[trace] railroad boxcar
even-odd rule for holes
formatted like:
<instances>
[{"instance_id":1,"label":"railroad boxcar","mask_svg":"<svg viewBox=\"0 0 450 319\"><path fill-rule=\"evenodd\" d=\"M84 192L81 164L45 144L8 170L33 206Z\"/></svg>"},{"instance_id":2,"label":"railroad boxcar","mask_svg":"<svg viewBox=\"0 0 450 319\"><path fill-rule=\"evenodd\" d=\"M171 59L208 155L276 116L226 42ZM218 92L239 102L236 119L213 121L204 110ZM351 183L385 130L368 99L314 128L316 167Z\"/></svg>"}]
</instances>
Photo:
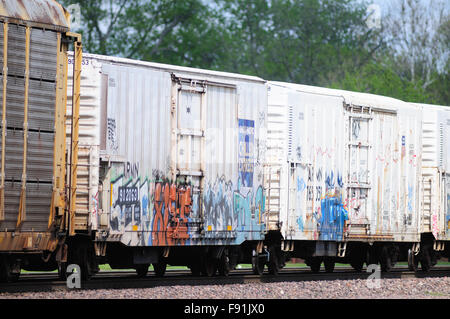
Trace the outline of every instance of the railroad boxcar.
<instances>
[{"instance_id":1,"label":"railroad boxcar","mask_svg":"<svg viewBox=\"0 0 450 319\"><path fill-rule=\"evenodd\" d=\"M424 104L413 104L422 108L423 112L422 125L422 172L421 183L422 193L421 201L422 205L421 216L421 242L417 244L415 251L417 253L411 255L409 260L411 269L416 269L420 259L422 268L428 269L435 264L440 257L450 257L450 249L449 245L450 237L450 151L449 147L450 139L450 112L449 107L443 106Z\"/></svg>"},{"instance_id":2,"label":"railroad boxcar","mask_svg":"<svg viewBox=\"0 0 450 319\"><path fill-rule=\"evenodd\" d=\"M215 274L217 268L224 275L238 262L246 260L251 263L253 251L262 251L265 231L264 216L265 208L263 182L267 113L267 91L265 81L255 77L89 54L84 54L82 65L79 149L77 180L76 209L74 220L75 238L92 238L93 247L84 249L89 251L85 265L79 265L91 274L99 263L107 263L113 268L135 268L139 275L145 275L151 263L158 275L163 274L167 264L189 266L193 273ZM83 245L80 240L73 240L72 247ZM87 239L84 245L91 245Z\"/></svg>"},{"instance_id":3,"label":"railroad boxcar","mask_svg":"<svg viewBox=\"0 0 450 319\"><path fill-rule=\"evenodd\" d=\"M271 256L271 272L276 272L286 256L304 258L313 271L319 271L322 261L327 271L333 271L336 261L350 263L356 270L361 270L364 264L380 263L383 271L389 271L397 260L407 260L409 251L417 251L417 243L421 243L421 210L422 108L395 99L381 96L278 82L269 82L268 139L266 183L267 193L266 205L268 213L268 239L275 247Z\"/></svg>"},{"instance_id":4,"label":"railroad boxcar","mask_svg":"<svg viewBox=\"0 0 450 319\"><path fill-rule=\"evenodd\" d=\"M67 205L68 197L65 182L66 154L65 117L67 82L67 50L70 43L75 41L77 56L81 51L80 37L69 32L70 26L69 13L56 2L51 0L0 0L0 71L2 75L0 82L1 151L0 200L0 281L9 281L17 279L22 268L29 270L48 270L56 268L55 255L65 238L68 218Z\"/></svg>"}]
</instances>

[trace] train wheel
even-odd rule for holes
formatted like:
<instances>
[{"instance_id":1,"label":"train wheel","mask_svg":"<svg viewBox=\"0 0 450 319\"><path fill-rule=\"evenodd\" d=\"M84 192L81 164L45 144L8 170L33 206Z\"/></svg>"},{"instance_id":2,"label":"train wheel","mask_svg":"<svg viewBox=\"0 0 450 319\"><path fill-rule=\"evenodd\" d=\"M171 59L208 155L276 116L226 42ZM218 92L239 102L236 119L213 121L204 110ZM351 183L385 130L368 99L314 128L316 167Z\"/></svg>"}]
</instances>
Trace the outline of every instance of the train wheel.
<instances>
[{"instance_id":1,"label":"train wheel","mask_svg":"<svg viewBox=\"0 0 450 319\"><path fill-rule=\"evenodd\" d=\"M357 272L361 272L363 268L365 262L369 259L368 255L368 251L366 250L362 247L356 247L350 251L350 264L355 271Z\"/></svg>"},{"instance_id":2,"label":"train wheel","mask_svg":"<svg viewBox=\"0 0 450 319\"><path fill-rule=\"evenodd\" d=\"M425 245L421 251L421 255L420 259L421 267L422 271L427 272L431 269L432 265L432 261L430 251L430 247Z\"/></svg>"},{"instance_id":3,"label":"train wheel","mask_svg":"<svg viewBox=\"0 0 450 319\"><path fill-rule=\"evenodd\" d=\"M20 265L17 264L17 265L12 262L7 258L1 258L0 256L0 282L14 282L18 281L20 274Z\"/></svg>"},{"instance_id":4,"label":"train wheel","mask_svg":"<svg viewBox=\"0 0 450 319\"><path fill-rule=\"evenodd\" d=\"M65 281L67 280L67 263L65 262L58 262L58 278L59 276L60 280Z\"/></svg>"},{"instance_id":5,"label":"train wheel","mask_svg":"<svg viewBox=\"0 0 450 319\"><path fill-rule=\"evenodd\" d=\"M135 269L138 277L141 278L145 277L146 276L148 272L149 264L137 264L139 265L135 265Z\"/></svg>"},{"instance_id":6,"label":"train wheel","mask_svg":"<svg viewBox=\"0 0 450 319\"><path fill-rule=\"evenodd\" d=\"M309 263L310 268L313 273L318 273L320 270L321 265L322 261L323 260L319 257L312 257Z\"/></svg>"},{"instance_id":7,"label":"train wheel","mask_svg":"<svg viewBox=\"0 0 450 319\"><path fill-rule=\"evenodd\" d=\"M382 247L380 258L381 271L384 272L390 272L392 269L394 265L391 254L390 255L389 247L385 245L385 246Z\"/></svg>"},{"instance_id":8,"label":"train wheel","mask_svg":"<svg viewBox=\"0 0 450 319\"><path fill-rule=\"evenodd\" d=\"M258 255L256 255L252 257L252 269L254 274L257 275L262 275L264 271L266 261L265 257L261 257Z\"/></svg>"},{"instance_id":9,"label":"train wheel","mask_svg":"<svg viewBox=\"0 0 450 319\"><path fill-rule=\"evenodd\" d=\"M277 253L277 249L273 246L272 245L269 249L269 257L268 268L269 274L274 275L274 276L278 275L279 271L281 268L280 263L281 265L280 259L281 259L279 254Z\"/></svg>"},{"instance_id":10,"label":"train wheel","mask_svg":"<svg viewBox=\"0 0 450 319\"><path fill-rule=\"evenodd\" d=\"M93 266L94 258L95 260L95 255L93 255L93 252L87 244L85 245L79 245L75 250L74 263L80 266L81 274L81 279L86 281L91 279L90 278L96 273L96 269Z\"/></svg>"},{"instance_id":11,"label":"train wheel","mask_svg":"<svg viewBox=\"0 0 450 319\"><path fill-rule=\"evenodd\" d=\"M231 269L230 262L228 255L228 251L226 250L224 250L224 251L221 256L221 257L218 262L218 269L219 275L224 276L228 276L230 272Z\"/></svg>"},{"instance_id":12,"label":"train wheel","mask_svg":"<svg viewBox=\"0 0 450 319\"><path fill-rule=\"evenodd\" d=\"M419 255L415 255L411 248L410 250L409 248L408 253L408 267L410 271L412 271L416 272L418 269Z\"/></svg>"},{"instance_id":13,"label":"train wheel","mask_svg":"<svg viewBox=\"0 0 450 319\"><path fill-rule=\"evenodd\" d=\"M324 260L325 271L328 273L332 273L334 271L335 265L335 261L333 257L325 257Z\"/></svg>"},{"instance_id":14,"label":"train wheel","mask_svg":"<svg viewBox=\"0 0 450 319\"><path fill-rule=\"evenodd\" d=\"M189 267L193 276L200 276L201 274L201 268L200 263L196 262L196 263L191 264Z\"/></svg>"},{"instance_id":15,"label":"train wheel","mask_svg":"<svg viewBox=\"0 0 450 319\"><path fill-rule=\"evenodd\" d=\"M203 261L202 273L206 276L209 277L211 277L215 275L217 271L217 260L211 257L207 256L206 255Z\"/></svg>"},{"instance_id":16,"label":"train wheel","mask_svg":"<svg viewBox=\"0 0 450 319\"><path fill-rule=\"evenodd\" d=\"M355 260L350 263L350 264L355 271L357 272L361 272L363 268L364 262L364 260L362 259L358 260Z\"/></svg>"},{"instance_id":17,"label":"train wheel","mask_svg":"<svg viewBox=\"0 0 450 319\"><path fill-rule=\"evenodd\" d=\"M152 264L153 266L156 277L163 277L166 271L167 267L167 263L165 262L160 262L158 263Z\"/></svg>"}]
</instances>

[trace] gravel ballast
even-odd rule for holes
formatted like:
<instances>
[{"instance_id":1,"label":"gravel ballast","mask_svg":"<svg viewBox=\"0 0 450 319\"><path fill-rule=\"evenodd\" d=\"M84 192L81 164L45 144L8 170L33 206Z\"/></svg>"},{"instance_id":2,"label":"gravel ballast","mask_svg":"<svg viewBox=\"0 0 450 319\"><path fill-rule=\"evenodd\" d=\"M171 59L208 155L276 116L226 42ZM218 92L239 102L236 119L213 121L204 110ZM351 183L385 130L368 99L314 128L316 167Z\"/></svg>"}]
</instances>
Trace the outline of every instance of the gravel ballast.
<instances>
[{"instance_id":1,"label":"gravel ballast","mask_svg":"<svg viewBox=\"0 0 450 319\"><path fill-rule=\"evenodd\" d=\"M189 286L163 286L154 288L105 290L101 289L93 290L65 290L48 292L20 293L8 294L0 292L0 299L128 299L450 299L450 277L442 278L419 278L397 279L382 279L378 282L358 279L354 280L312 281L290 282L213 285Z\"/></svg>"}]
</instances>

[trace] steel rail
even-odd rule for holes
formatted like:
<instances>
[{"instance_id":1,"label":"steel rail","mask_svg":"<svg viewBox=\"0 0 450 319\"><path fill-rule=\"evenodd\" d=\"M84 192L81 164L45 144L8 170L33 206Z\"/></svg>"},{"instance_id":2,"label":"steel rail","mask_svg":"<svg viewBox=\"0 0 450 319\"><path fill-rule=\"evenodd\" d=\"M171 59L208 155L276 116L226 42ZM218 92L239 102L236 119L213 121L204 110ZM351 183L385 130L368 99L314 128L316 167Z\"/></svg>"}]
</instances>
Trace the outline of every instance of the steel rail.
<instances>
[{"instance_id":1,"label":"steel rail","mask_svg":"<svg viewBox=\"0 0 450 319\"><path fill-rule=\"evenodd\" d=\"M351 268L343 267L337 267L333 273L327 273L323 271L314 274L307 268L286 268L281 270L278 276L273 276L265 272L262 276L253 274L251 269L239 269L231 271L228 276L216 276L212 277L200 276L193 276L189 270L168 270L164 277L156 277L153 272L142 278L138 278L135 272L127 271L101 271L89 280L81 282L81 289L123 289L152 288L162 286L168 286L185 285L194 286L240 284L253 283L264 283L298 281L326 281L368 279L371 274L365 271L357 272ZM18 282L0 284L0 293L14 293L70 290L65 281L59 279L57 273L44 273L26 274L22 275ZM381 273L381 279L402 279L415 278L446 277L450 276L450 267L436 267L427 272L416 272L410 271L406 268L396 268L390 272Z\"/></svg>"}]
</instances>

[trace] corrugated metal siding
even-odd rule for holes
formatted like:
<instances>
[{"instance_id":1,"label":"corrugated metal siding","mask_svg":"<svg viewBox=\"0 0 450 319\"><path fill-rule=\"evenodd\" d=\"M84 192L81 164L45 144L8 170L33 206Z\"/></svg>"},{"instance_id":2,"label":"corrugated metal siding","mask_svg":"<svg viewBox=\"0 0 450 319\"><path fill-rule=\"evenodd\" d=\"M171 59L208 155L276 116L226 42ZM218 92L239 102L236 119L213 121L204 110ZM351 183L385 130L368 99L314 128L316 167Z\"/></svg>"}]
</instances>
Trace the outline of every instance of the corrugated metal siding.
<instances>
[{"instance_id":1,"label":"corrugated metal siding","mask_svg":"<svg viewBox=\"0 0 450 319\"><path fill-rule=\"evenodd\" d=\"M267 98L265 84L261 79L253 80L249 77L227 74L223 78L219 72L200 70L91 55L84 56L101 64L102 78L99 82L108 83L101 95L106 102L100 114L105 117L100 120L105 148L100 156L112 166L106 170L110 185L104 184L103 194L111 197L107 199L108 207L102 207L108 211L109 231L116 236L122 236L121 241L128 245L199 244L199 237L204 237L210 243L226 238L230 241L241 242L246 239L261 238L264 207L262 182L265 151L266 116ZM169 223L165 230L165 218L169 218L166 199L182 195L186 187L190 188L192 202L188 217L193 224L189 229L189 235L182 233L176 240L167 233L176 231ZM205 234L201 235L197 226L200 221L204 224ZM177 185L172 184L172 172L178 174ZM250 164L245 172L238 171L246 162ZM186 173L191 184L184 185ZM196 193L202 185L203 194Z\"/></svg>"},{"instance_id":2,"label":"corrugated metal siding","mask_svg":"<svg viewBox=\"0 0 450 319\"><path fill-rule=\"evenodd\" d=\"M48 228L48 220L49 216L52 192L52 184L36 183L27 183L26 202L27 218L21 227L21 231L46 231ZM10 231L16 229L17 219L17 214L19 210L21 188L22 188L20 181L15 183L9 182L5 182L5 221L1 224L2 231L7 229Z\"/></svg>"},{"instance_id":3,"label":"corrugated metal siding","mask_svg":"<svg viewBox=\"0 0 450 319\"><path fill-rule=\"evenodd\" d=\"M281 198L286 196L285 191L282 195L281 185L286 183L284 172L288 169L287 160L289 145L292 145L292 132L290 132L289 117L290 109L288 91L276 86L269 85L268 90L267 136L267 148L266 161L269 166L265 169L265 181L267 204L266 202L267 221L269 230L279 230L280 226L280 216L287 216L287 203Z\"/></svg>"},{"instance_id":4,"label":"corrugated metal siding","mask_svg":"<svg viewBox=\"0 0 450 319\"><path fill-rule=\"evenodd\" d=\"M450 150L448 147L450 140L450 112L448 107L423 104L414 104L423 108L423 134L422 139L423 151L422 162L423 168L421 181L423 190L422 201L422 215L421 220L422 226L421 231L425 233L428 232L432 233L437 240L450 239Z\"/></svg>"},{"instance_id":5,"label":"corrugated metal siding","mask_svg":"<svg viewBox=\"0 0 450 319\"><path fill-rule=\"evenodd\" d=\"M57 33L53 31L49 31L40 29L32 29L31 35L30 54L30 77L36 79L54 81L56 77L56 70L57 64L55 52L57 51Z\"/></svg>"},{"instance_id":6,"label":"corrugated metal siding","mask_svg":"<svg viewBox=\"0 0 450 319\"><path fill-rule=\"evenodd\" d=\"M108 77L107 96L107 106L106 119L102 119L107 124L106 136L106 150L103 156L105 160L111 159L110 180L106 182L110 191L110 198L107 202L109 207L105 208L109 213L109 231L113 234L122 235L122 242L128 245L151 245L153 238L148 232L158 227L158 223L153 216L156 209L153 200L164 202L164 197L156 198L155 190L166 186L162 182L170 179L171 127L170 115L171 105L171 91L172 83L170 74L140 67L110 64L100 59L102 66L102 73ZM160 238L163 234L157 233L154 238ZM143 231L142 235L138 237L136 231ZM168 211L164 215L168 220ZM161 219L161 228L165 219Z\"/></svg>"},{"instance_id":7,"label":"corrugated metal siding","mask_svg":"<svg viewBox=\"0 0 450 319\"><path fill-rule=\"evenodd\" d=\"M206 129L206 145L205 156L207 177L210 181L219 176L233 176L233 172L238 172L238 165L236 160L238 156L237 134L238 135L236 126L237 118L237 102L236 89L223 87L208 86L207 96Z\"/></svg>"},{"instance_id":8,"label":"corrugated metal siding","mask_svg":"<svg viewBox=\"0 0 450 319\"><path fill-rule=\"evenodd\" d=\"M269 161L274 165L281 163L279 218L285 238L295 239L335 240L344 234L351 240L366 240L378 238L402 241L418 240L419 232L420 192L419 186L421 151L421 111L416 107L410 107L401 101L379 97L371 100L372 96L349 92L274 82L270 84L269 107ZM328 219L334 214L331 209L335 204L342 219L333 221L333 229L327 229ZM276 216L274 211L272 227L276 225ZM349 228L344 227L345 217Z\"/></svg>"},{"instance_id":9,"label":"corrugated metal siding","mask_svg":"<svg viewBox=\"0 0 450 319\"><path fill-rule=\"evenodd\" d=\"M39 183L40 182L44 182L53 183L53 163L54 133L32 132L28 132L28 144L27 154L28 158L27 163L27 180Z\"/></svg>"},{"instance_id":10,"label":"corrugated metal siding","mask_svg":"<svg viewBox=\"0 0 450 319\"><path fill-rule=\"evenodd\" d=\"M30 56L30 78L42 80L55 81L56 75L56 64L57 38L57 33L53 31L49 31L40 29L31 29ZM13 76L24 77L25 73L25 46L26 48L25 37L26 27L13 24L8 24L8 74ZM3 38L3 24L1 24L1 35ZM3 66L3 54L0 58L0 62Z\"/></svg>"},{"instance_id":11,"label":"corrugated metal siding","mask_svg":"<svg viewBox=\"0 0 450 319\"><path fill-rule=\"evenodd\" d=\"M90 228L96 229L97 225L97 219L91 220L92 213L97 211L98 207L96 199L98 192L99 179L100 133L101 89L101 65L96 65L95 60L83 59L81 86L81 93L79 131L78 165L77 176L77 191L75 221L75 230L86 230ZM67 149L70 151L72 102L73 64L73 55L69 55L68 93L67 91L68 102L66 128L67 138Z\"/></svg>"},{"instance_id":12,"label":"corrugated metal siding","mask_svg":"<svg viewBox=\"0 0 450 319\"><path fill-rule=\"evenodd\" d=\"M135 163L141 163L139 169L151 178L153 170L157 176L168 176L168 157L170 153L170 118L171 84L170 74L146 69L112 65L104 63L102 71L109 76L107 121L108 125L107 130L107 154L126 158L126 162Z\"/></svg>"},{"instance_id":13,"label":"corrugated metal siding","mask_svg":"<svg viewBox=\"0 0 450 319\"><path fill-rule=\"evenodd\" d=\"M373 153L372 164L369 171L372 194L369 217L371 234L378 234L389 235L396 239L402 236L406 238L413 238L419 233L420 193L419 183L421 170L421 128L420 113L415 107L408 110L400 110L397 115L374 112L374 119L371 143L373 147Z\"/></svg>"},{"instance_id":14,"label":"corrugated metal siding","mask_svg":"<svg viewBox=\"0 0 450 319\"><path fill-rule=\"evenodd\" d=\"M31 33L30 60L30 75L28 97L28 132L26 183L26 219L22 226L20 231L47 231L48 223L53 186L53 169L55 134L56 62L57 53L56 32L32 29ZM17 221L22 184L23 166L25 74L25 27L9 24L8 31L8 75L6 93L6 120L7 128L6 132L5 173L5 222L0 224L0 230L15 230ZM3 42L0 46L0 65L3 65ZM0 81L0 102L3 98L3 81ZM3 41L3 23L0 23L0 36ZM4 108L0 107L0 117ZM4 68L0 68L1 74Z\"/></svg>"},{"instance_id":15,"label":"corrugated metal siding","mask_svg":"<svg viewBox=\"0 0 450 319\"><path fill-rule=\"evenodd\" d=\"M27 161L27 169L26 173L28 182L45 182L52 183L53 175L53 153L54 133L42 133L29 131L28 136ZM23 130L13 130L7 129L6 146L6 159L5 180L12 180L20 182L22 178L23 164Z\"/></svg>"},{"instance_id":16,"label":"corrugated metal siding","mask_svg":"<svg viewBox=\"0 0 450 319\"><path fill-rule=\"evenodd\" d=\"M1 230L4 231L7 229L10 230L14 230L16 227L19 208L21 189L21 185L20 181L12 183L13 182L5 182L5 221L1 225Z\"/></svg>"},{"instance_id":17,"label":"corrugated metal siding","mask_svg":"<svg viewBox=\"0 0 450 319\"><path fill-rule=\"evenodd\" d=\"M32 130L45 131L49 132L54 131L54 116L56 86L54 82L49 82L30 80L29 82L28 127ZM7 112L8 116L7 121L7 126L12 127L23 128L24 118L24 105L25 79L9 76L8 77L7 102L8 108ZM3 97L3 90L0 93L0 101Z\"/></svg>"},{"instance_id":18,"label":"corrugated metal siding","mask_svg":"<svg viewBox=\"0 0 450 319\"><path fill-rule=\"evenodd\" d=\"M318 220L321 216L321 201L329 197L338 196L337 189L340 195L345 196L346 192L342 187L342 178L346 171L344 160L345 140L344 130L345 124L342 98L325 96L300 92L275 85L270 85L269 104L269 118L268 139L271 143L268 158L273 168L279 167L281 171L279 179L280 193L273 203L272 208L272 219L271 228L276 229L277 223L281 222L282 232L287 239L319 239L320 232ZM276 177L272 176L275 180L275 190L278 185ZM278 207L279 216L275 215ZM277 196L278 192L270 191Z\"/></svg>"},{"instance_id":19,"label":"corrugated metal siding","mask_svg":"<svg viewBox=\"0 0 450 319\"><path fill-rule=\"evenodd\" d=\"M8 74L21 77L24 77L25 73L25 66L26 44L25 36L26 32L26 27L12 24L8 26ZM3 60L3 54L1 58Z\"/></svg>"}]
</instances>

